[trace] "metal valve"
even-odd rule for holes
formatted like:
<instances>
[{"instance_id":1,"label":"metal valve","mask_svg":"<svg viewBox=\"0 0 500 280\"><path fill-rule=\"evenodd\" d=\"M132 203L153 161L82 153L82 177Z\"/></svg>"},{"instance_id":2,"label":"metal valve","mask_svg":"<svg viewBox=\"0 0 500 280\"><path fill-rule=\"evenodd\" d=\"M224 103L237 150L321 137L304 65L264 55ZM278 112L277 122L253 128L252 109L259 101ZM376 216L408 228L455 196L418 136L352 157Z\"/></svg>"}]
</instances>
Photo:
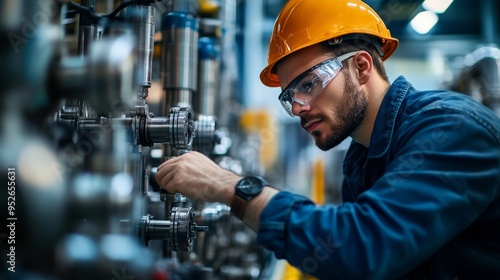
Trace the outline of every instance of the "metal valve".
<instances>
[{"instance_id":1,"label":"metal valve","mask_svg":"<svg viewBox=\"0 0 500 280\"><path fill-rule=\"evenodd\" d=\"M170 122L173 125L171 133L171 139L174 140L170 143L174 149L175 148L179 150L190 150L192 145L195 134L195 124L192 117L192 113L190 109L186 107L172 107L169 114Z\"/></svg>"},{"instance_id":2,"label":"metal valve","mask_svg":"<svg viewBox=\"0 0 500 280\"><path fill-rule=\"evenodd\" d=\"M196 123L196 137L193 144L193 149L202 153L206 155L210 155L214 148L216 143L215 131L216 123L215 117L206 115L200 115Z\"/></svg>"},{"instance_id":3,"label":"metal valve","mask_svg":"<svg viewBox=\"0 0 500 280\"><path fill-rule=\"evenodd\" d=\"M151 146L155 143L162 143L171 145L174 148L180 150L190 150L192 145L195 132L195 124L192 118L192 113L190 109L186 107L172 107L170 110L169 116L153 118L148 116L141 119L139 129L139 143L146 146Z\"/></svg>"},{"instance_id":4,"label":"metal valve","mask_svg":"<svg viewBox=\"0 0 500 280\"><path fill-rule=\"evenodd\" d=\"M195 221L196 217L195 213L191 211L191 208L172 207L170 220L172 224L171 231L174 237L169 239L169 245L172 251L192 251L193 242L196 237L197 232L204 232L208 231L208 226L198 226Z\"/></svg>"},{"instance_id":5,"label":"metal valve","mask_svg":"<svg viewBox=\"0 0 500 280\"><path fill-rule=\"evenodd\" d=\"M191 208L172 207L170 220L153 220L154 216L148 215L142 217L139 232L139 236L148 246L151 240L167 240L172 251L191 251L193 244L198 232L205 232L210 229L206 226L198 226L195 221L196 217L195 213L191 211Z\"/></svg>"}]
</instances>

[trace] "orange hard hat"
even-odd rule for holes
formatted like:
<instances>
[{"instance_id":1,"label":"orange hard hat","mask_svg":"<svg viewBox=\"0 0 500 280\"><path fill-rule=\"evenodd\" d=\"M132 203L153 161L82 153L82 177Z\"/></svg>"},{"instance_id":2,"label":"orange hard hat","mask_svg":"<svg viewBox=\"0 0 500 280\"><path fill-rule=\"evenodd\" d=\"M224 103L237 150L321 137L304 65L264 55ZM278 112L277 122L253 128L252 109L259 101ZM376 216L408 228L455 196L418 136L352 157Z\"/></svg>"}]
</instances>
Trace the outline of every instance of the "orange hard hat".
<instances>
[{"instance_id":1,"label":"orange hard hat","mask_svg":"<svg viewBox=\"0 0 500 280\"><path fill-rule=\"evenodd\" d=\"M272 71L277 62L294 52L304 48L330 39L337 38L350 34L361 34L372 35L381 39L381 48L383 55L382 59L386 60L394 52L398 45L398 40L392 37L389 31L380 17L374 10L365 3L359 0L290 0L282 9L275 22L269 45L268 64L261 72L260 77L263 84L272 87L280 86L278 76Z\"/></svg>"}]
</instances>

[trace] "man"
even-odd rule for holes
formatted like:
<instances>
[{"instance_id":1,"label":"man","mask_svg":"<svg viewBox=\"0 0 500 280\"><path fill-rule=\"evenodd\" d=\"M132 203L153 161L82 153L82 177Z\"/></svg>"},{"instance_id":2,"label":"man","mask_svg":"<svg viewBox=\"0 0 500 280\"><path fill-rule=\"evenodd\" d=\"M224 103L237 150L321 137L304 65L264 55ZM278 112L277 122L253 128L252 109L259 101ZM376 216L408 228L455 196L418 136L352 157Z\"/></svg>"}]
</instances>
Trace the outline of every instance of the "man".
<instances>
[{"instance_id":1,"label":"man","mask_svg":"<svg viewBox=\"0 0 500 280\"><path fill-rule=\"evenodd\" d=\"M168 192L179 192L202 201L217 201L231 205L232 212L258 233L258 242L306 273L324 279L492 279L500 275L500 119L490 110L462 94L444 91L417 91L401 76L390 85L382 63L397 49L398 41L392 37L378 15L363 2L355 0L290 0L277 18L270 43L268 65L261 73L261 81L267 86L281 86L280 100L288 114L300 117L302 127L311 134L320 150L329 150L349 136L354 139L344 160L343 205L316 206L310 199L285 191L277 191L258 178L241 177L221 168L199 153L191 152L165 162L158 169L157 180Z\"/></svg>"}]
</instances>

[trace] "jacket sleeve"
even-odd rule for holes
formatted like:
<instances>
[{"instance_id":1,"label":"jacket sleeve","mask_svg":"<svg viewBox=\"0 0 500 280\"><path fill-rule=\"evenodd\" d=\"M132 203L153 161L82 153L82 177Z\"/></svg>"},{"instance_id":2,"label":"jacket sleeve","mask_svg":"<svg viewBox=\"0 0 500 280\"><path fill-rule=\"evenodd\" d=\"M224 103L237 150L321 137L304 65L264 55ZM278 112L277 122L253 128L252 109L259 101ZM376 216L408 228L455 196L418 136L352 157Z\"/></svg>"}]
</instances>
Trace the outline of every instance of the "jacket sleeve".
<instances>
[{"instance_id":1,"label":"jacket sleeve","mask_svg":"<svg viewBox=\"0 0 500 280\"><path fill-rule=\"evenodd\" d=\"M396 278L406 274L443 247L478 218L493 200L499 196L500 182L500 145L498 133L494 135L492 128L475 118L461 112L447 111L444 118L442 112L427 110L410 117L396 133L387 156L390 160L384 173L371 188L360 195L355 202L336 206L331 205L317 206L307 198L284 191L275 196L261 214L258 242L275 253L278 258L284 258L304 272L322 279L383 279Z\"/></svg>"}]
</instances>

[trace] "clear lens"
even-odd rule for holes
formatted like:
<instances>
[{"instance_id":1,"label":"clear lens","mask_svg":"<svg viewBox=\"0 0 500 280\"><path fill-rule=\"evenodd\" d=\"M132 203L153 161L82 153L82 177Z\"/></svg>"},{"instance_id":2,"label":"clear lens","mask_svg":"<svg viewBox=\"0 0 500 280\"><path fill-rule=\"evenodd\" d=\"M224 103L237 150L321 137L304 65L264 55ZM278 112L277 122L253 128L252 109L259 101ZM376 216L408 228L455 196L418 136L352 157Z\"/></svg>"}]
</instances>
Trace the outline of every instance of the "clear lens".
<instances>
[{"instance_id":1,"label":"clear lens","mask_svg":"<svg viewBox=\"0 0 500 280\"><path fill-rule=\"evenodd\" d=\"M293 117L292 108L293 101L302 105L306 105L311 102L316 98L341 70L342 66L342 61L355 55L357 52L351 52L338 57L326 60L314 66L303 73L293 80L283 91L278 97L284 109Z\"/></svg>"},{"instance_id":2,"label":"clear lens","mask_svg":"<svg viewBox=\"0 0 500 280\"><path fill-rule=\"evenodd\" d=\"M292 111L292 103L289 101L281 99L280 101L282 105L282 106L289 115L293 116Z\"/></svg>"}]
</instances>

